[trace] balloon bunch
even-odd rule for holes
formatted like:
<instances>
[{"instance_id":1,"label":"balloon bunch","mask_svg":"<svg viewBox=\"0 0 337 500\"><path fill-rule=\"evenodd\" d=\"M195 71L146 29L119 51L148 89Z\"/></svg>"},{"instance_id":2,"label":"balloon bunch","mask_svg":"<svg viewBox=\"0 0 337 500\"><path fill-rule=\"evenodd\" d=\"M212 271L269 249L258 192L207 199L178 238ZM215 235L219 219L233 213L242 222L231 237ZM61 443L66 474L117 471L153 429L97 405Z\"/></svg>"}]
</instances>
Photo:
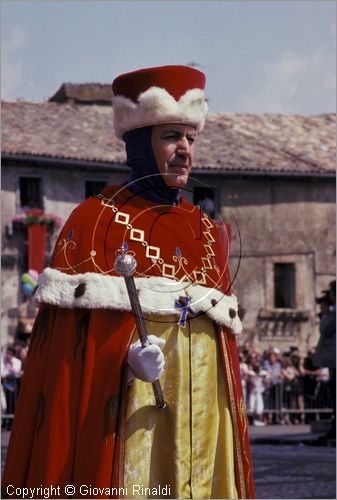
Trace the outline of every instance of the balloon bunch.
<instances>
[{"instance_id":1,"label":"balloon bunch","mask_svg":"<svg viewBox=\"0 0 337 500\"><path fill-rule=\"evenodd\" d=\"M31 296L34 290L37 285L37 282L39 274L36 270L32 269L29 269L29 271L21 275L22 288L23 294L27 297Z\"/></svg>"}]
</instances>

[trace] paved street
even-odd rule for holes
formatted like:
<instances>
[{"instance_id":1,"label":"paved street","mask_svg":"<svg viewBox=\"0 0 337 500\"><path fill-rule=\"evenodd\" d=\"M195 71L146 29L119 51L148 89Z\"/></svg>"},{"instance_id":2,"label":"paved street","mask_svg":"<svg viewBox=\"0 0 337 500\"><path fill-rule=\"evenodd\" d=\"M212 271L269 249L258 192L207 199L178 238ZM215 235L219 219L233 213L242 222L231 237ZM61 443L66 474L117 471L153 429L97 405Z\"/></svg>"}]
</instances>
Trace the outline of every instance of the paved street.
<instances>
[{"instance_id":1,"label":"paved street","mask_svg":"<svg viewBox=\"0 0 337 500\"><path fill-rule=\"evenodd\" d=\"M336 465L335 448L327 446L317 446L317 434L310 433L310 426L267 426L269 427L250 428L254 466L254 473L257 499L317 499L336 498L336 488L335 475ZM2 463L5 456L9 436L9 432L2 432Z\"/></svg>"},{"instance_id":2,"label":"paved street","mask_svg":"<svg viewBox=\"0 0 337 500\"><path fill-rule=\"evenodd\" d=\"M312 433L310 425L296 425L290 426L275 425L262 427L250 427L249 431L252 448L256 494L256 499L313 499L336 498L336 483L335 476L336 464L335 447L325 446L319 446L318 439L322 434Z\"/></svg>"},{"instance_id":3,"label":"paved street","mask_svg":"<svg viewBox=\"0 0 337 500\"><path fill-rule=\"evenodd\" d=\"M335 448L323 446L312 446L301 444L287 445L277 444L273 445L269 444L253 445L252 446L256 495L256 499L315 499L336 498L336 492L335 479L336 475Z\"/></svg>"}]
</instances>

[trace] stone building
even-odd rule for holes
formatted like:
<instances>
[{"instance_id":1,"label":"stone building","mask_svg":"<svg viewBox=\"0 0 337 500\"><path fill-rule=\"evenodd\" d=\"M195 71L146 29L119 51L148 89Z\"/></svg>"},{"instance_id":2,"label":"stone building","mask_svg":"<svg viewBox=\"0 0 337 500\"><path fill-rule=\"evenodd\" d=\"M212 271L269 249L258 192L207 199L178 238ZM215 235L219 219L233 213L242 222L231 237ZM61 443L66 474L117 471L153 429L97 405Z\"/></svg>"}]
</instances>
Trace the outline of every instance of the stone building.
<instances>
[{"instance_id":1,"label":"stone building","mask_svg":"<svg viewBox=\"0 0 337 500\"><path fill-rule=\"evenodd\" d=\"M243 339L253 340L261 349L273 345L284 351L294 344L303 352L318 340L316 298L335 276L335 115L304 116L275 114L244 114L222 113L209 116L204 131L197 141L197 152L192 176L184 195L188 200L198 204L207 196L215 219L229 224L231 235L231 254L230 265L234 290L245 310ZM4 340L13 338L18 330L18 316L27 314L18 312L24 301L21 289L20 276L27 271L27 232L12 223L14 216L29 206L39 207L46 213L58 214L64 221L75 206L88 196L95 194L106 184L123 182L128 176L123 144L113 134L110 86L95 84L76 85L64 84L49 102L35 103L22 101L2 103L2 324ZM58 232L50 232L46 253L46 264Z\"/></svg>"}]
</instances>

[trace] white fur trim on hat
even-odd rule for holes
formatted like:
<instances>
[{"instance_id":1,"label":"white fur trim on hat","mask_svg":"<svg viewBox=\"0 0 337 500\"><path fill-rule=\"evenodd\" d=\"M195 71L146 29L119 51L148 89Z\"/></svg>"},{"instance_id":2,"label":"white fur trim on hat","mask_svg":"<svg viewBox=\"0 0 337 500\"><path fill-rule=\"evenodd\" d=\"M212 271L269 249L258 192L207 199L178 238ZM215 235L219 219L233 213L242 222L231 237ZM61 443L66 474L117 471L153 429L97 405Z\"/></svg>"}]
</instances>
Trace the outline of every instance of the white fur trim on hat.
<instances>
[{"instance_id":1,"label":"white fur trim on hat","mask_svg":"<svg viewBox=\"0 0 337 500\"><path fill-rule=\"evenodd\" d=\"M124 311L131 311L130 303L124 278L92 273L69 275L52 268L46 268L44 272L39 276L38 285L34 298L37 303L46 303L67 308L109 309ZM175 307L175 301L185 295L184 291L189 283L182 283L163 277L151 277L149 278L134 278L141 306L144 314L168 315L173 314L179 317L181 311ZM203 313L218 324L229 327L235 335L241 333L242 327L238 314L237 298L233 295L224 295L221 291L198 285L189 287L188 292L191 298L190 308L194 314Z\"/></svg>"},{"instance_id":2,"label":"white fur trim on hat","mask_svg":"<svg viewBox=\"0 0 337 500\"><path fill-rule=\"evenodd\" d=\"M143 93L139 95L137 103L126 97L121 95L116 95L112 99L114 114L114 123L115 133L117 137L122 138L123 134L128 131L147 126L171 123L185 123L196 127L197 131L201 131L204 125L208 108L204 95L204 91L197 88L188 90L178 101L163 88L152 86Z\"/></svg>"}]
</instances>

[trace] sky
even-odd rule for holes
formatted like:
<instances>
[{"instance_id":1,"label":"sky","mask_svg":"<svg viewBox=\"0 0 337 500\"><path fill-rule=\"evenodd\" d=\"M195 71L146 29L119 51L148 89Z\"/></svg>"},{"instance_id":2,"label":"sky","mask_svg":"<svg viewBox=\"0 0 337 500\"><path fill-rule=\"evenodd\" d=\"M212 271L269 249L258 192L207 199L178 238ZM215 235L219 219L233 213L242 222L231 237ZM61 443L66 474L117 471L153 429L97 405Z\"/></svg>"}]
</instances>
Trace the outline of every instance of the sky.
<instances>
[{"instance_id":1,"label":"sky","mask_svg":"<svg viewBox=\"0 0 337 500\"><path fill-rule=\"evenodd\" d=\"M21 99L39 102L47 100L65 82L80 83L91 82L110 83L119 74L141 68L171 64L190 64L205 72L207 77L206 94L209 102L210 112L315 114L335 112L336 106L335 20L336 10L335 0L263 0L149 0L1 0L1 94L3 100Z\"/></svg>"}]
</instances>

